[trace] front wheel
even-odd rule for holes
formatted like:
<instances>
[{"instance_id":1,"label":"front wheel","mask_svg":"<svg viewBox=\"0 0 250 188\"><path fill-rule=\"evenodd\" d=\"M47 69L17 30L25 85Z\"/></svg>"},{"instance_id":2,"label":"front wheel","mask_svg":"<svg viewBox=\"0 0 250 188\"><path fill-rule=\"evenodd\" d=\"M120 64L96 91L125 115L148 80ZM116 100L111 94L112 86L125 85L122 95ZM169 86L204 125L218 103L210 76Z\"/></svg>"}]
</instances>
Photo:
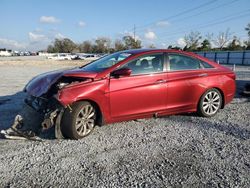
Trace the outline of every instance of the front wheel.
<instances>
[{"instance_id":1,"label":"front wheel","mask_svg":"<svg viewBox=\"0 0 250 188\"><path fill-rule=\"evenodd\" d=\"M211 117L215 115L219 110L221 108L222 102L222 97L221 93L217 89L213 88L204 93L201 98L199 102L198 109L198 113L200 116L207 117Z\"/></svg>"},{"instance_id":2,"label":"front wheel","mask_svg":"<svg viewBox=\"0 0 250 188\"><path fill-rule=\"evenodd\" d=\"M61 130L64 137L72 139L80 139L86 136L91 133L94 128L96 121L96 110L94 106L90 103L86 101L79 101L81 102L76 102L73 106L72 104L72 109L67 108L62 118Z\"/></svg>"}]
</instances>

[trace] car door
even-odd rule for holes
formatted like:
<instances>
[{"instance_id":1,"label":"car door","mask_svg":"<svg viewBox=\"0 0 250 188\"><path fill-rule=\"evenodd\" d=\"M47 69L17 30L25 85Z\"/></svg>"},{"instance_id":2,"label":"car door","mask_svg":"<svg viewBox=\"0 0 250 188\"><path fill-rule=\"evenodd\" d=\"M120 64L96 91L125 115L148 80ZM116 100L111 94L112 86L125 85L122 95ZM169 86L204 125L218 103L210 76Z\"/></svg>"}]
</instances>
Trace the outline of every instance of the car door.
<instances>
[{"instance_id":1,"label":"car door","mask_svg":"<svg viewBox=\"0 0 250 188\"><path fill-rule=\"evenodd\" d=\"M169 53L168 56L168 95L167 104L169 110L178 111L185 111L189 110L196 108L197 100L199 99L202 88L204 88L202 84L206 82L206 78L207 74L202 67L200 60L192 57L176 53Z\"/></svg>"},{"instance_id":2,"label":"car door","mask_svg":"<svg viewBox=\"0 0 250 188\"><path fill-rule=\"evenodd\" d=\"M110 101L111 117L115 118L127 116L131 116L148 113L154 113L166 109L167 98L166 75L164 71L164 54L152 54L139 57L125 64L120 68L126 67L132 70L131 76L118 78L110 77Z\"/></svg>"}]
</instances>

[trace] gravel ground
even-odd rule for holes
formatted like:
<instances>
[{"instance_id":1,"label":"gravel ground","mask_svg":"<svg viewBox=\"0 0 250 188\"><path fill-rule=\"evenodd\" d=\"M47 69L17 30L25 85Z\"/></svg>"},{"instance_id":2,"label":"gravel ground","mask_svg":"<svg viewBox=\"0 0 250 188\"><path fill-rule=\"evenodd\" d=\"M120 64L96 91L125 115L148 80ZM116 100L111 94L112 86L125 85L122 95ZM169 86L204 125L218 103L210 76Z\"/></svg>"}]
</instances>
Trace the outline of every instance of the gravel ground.
<instances>
[{"instance_id":1,"label":"gravel ground","mask_svg":"<svg viewBox=\"0 0 250 188\"><path fill-rule=\"evenodd\" d=\"M111 124L107 126L97 127L91 135L79 141L67 140L56 140L49 137L42 142L5 140L0 140L0 187L132 187L246 187L250 187L250 99L236 95L236 98L213 118L201 118L194 115L177 115L154 119L147 119ZM63 62L51 63L8 62L4 61L0 65L0 129L8 127L12 122L15 116L21 108L24 95L21 91L27 81L36 74L55 69L69 67L73 64ZM250 67L237 68L237 84L239 88L250 81Z\"/></svg>"}]
</instances>

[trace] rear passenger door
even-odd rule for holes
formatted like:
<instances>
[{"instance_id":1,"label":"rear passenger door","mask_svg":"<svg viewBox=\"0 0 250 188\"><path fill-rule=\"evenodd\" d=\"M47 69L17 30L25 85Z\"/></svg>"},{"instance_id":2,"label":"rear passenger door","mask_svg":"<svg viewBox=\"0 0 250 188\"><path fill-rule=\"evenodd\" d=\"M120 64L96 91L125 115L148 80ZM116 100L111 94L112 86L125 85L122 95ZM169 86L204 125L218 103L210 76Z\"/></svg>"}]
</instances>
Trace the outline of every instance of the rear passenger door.
<instances>
[{"instance_id":1,"label":"rear passenger door","mask_svg":"<svg viewBox=\"0 0 250 188\"><path fill-rule=\"evenodd\" d=\"M197 99L199 97L202 87L201 83L204 83L207 75L204 71L203 67L200 60L192 57L176 53L169 53L168 56L168 97L167 101L168 105L168 109L179 111L184 111L196 108Z\"/></svg>"}]
</instances>

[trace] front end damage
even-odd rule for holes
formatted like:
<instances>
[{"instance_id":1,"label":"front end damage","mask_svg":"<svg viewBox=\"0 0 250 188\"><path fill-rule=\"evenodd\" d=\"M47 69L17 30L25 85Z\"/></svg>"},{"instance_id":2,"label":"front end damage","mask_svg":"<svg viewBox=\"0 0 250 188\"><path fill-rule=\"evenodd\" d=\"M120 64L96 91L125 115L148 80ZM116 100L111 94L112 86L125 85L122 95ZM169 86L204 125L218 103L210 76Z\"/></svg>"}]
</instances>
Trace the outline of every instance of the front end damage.
<instances>
[{"instance_id":1,"label":"front end damage","mask_svg":"<svg viewBox=\"0 0 250 188\"><path fill-rule=\"evenodd\" d=\"M26 86L23 90L28 94L24 101L24 105L19 115L17 115L12 126L6 130L2 130L1 133L5 138L12 139L19 139L40 140L42 134L53 127L55 128L55 138L59 139L63 138L61 130L61 122L64 111L68 108L71 109L70 105L64 105L58 98L59 93L65 88L71 87L80 83L88 82L92 81L95 75L93 74L81 72L80 73L78 68L76 71L74 70L59 72L54 72L47 74L40 75L31 80Z\"/></svg>"},{"instance_id":2,"label":"front end damage","mask_svg":"<svg viewBox=\"0 0 250 188\"><path fill-rule=\"evenodd\" d=\"M29 108L34 111L32 114L35 112L36 114L37 112L36 118L40 117L38 121L31 127L28 128L38 134L41 132L45 131L55 126L55 137L59 139L64 137L62 136L60 125L62 116L66 107L63 106L56 98L52 97L47 98L45 97L38 97L30 96L25 99L25 105ZM26 119L33 118L31 117L26 117Z\"/></svg>"}]
</instances>

